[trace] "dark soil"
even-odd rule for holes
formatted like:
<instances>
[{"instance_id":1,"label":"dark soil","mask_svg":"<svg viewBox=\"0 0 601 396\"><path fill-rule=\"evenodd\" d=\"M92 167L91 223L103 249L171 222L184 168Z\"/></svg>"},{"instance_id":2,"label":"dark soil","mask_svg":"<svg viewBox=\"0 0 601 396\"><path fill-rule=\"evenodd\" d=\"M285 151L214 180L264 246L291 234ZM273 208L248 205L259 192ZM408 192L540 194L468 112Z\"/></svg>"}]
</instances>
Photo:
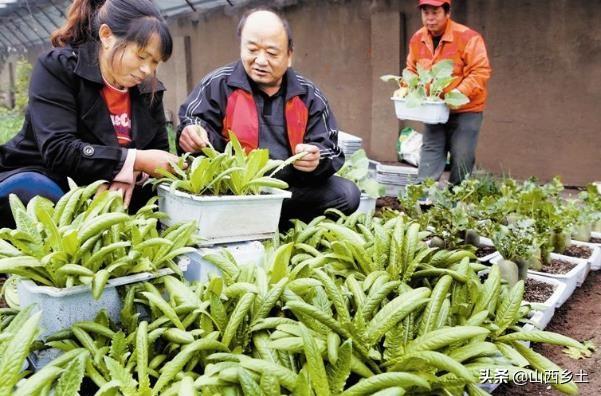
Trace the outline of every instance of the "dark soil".
<instances>
[{"instance_id":1,"label":"dark soil","mask_svg":"<svg viewBox=\"0 0 601 396\"><path fill-rule=\"evenodd\" d=\"M400 211L402 209L399 202L397 197L391 196L386 196L382 197L379 197L376 202L376 211L380 211L384 208L389 208L394 210L398 210Z\"/></svg>"},{"instance_id":2,"label":"dark soil","mask_svg":"<svg viewBox=\"0 0 601 396\"><path fill-rule=\"evenodd\" d=\"M493 246L481 246L476 250L475 255L479 258L481 258L496 252L496 248Z\"/></svg>"},{"instance_id":3,"label":"dark soil","mask_svg":"<svg viewBox=\"0 0 601 396\"><path fill-rule=\"evenodd\" d=\"M576 264L564 260L556 259L552 259L551 262L543 266L541 272L552 274L566 274L576 266Z\"/></svg>"},{"instance_id":4,"label":"dark soil","mask_svg":"<svg viewBox=\"0 0 601 396\"><path fill-rule=\"evenodd\" d=\"M552 285L527 278L525 285L525 291L524 295L523 300L533 303L542 303L548 300L554 292L554 288Z\"/></svg>"},{"instance_id":5,"label":"dark soil","mask_svg":"<svg viewBox=\"0 0 601 396\"><path fill-rule=\"evenodd\" d=\"M586 259L590 258L592 254L592 250L589 247L585 246L574 245L570 245L562 254L567 256L581 258Z\"/></svg>"},{"instance_id":6,"label":"dark soil","mask_svg":"<svg viewBox=\"0 0 601 396\"><path fill-rule=\"evenodd\" d=\"M557 364L563 369L569 370L572 374L579 374L581 369L583 375L575 376L574 381L581 377L582 381L578 384L581 396L601 396L601 303L601 271L590 272L582 287L578 288L566 303L557 310L551 322L545 330L559 333L582 341L591 340L598 348L589 359L573 360L562 352L562 347L544 344L534 344L534 350L542 354ZM524 386L510 385L503 385L495 391L493 395L512 396L552 396L561 395L561 393L544 384L532 383Z\"/></svg>"},{"instance_id":7,"label":"dark soil","mask_svg":"<svg viewBox=\"0 0 601 396\"><path fill-rule=\"evenodd\" d=\"M601 244L601 238L590 237L592 238L589 241L590 243Z\"/></svg>"}]
</instances>

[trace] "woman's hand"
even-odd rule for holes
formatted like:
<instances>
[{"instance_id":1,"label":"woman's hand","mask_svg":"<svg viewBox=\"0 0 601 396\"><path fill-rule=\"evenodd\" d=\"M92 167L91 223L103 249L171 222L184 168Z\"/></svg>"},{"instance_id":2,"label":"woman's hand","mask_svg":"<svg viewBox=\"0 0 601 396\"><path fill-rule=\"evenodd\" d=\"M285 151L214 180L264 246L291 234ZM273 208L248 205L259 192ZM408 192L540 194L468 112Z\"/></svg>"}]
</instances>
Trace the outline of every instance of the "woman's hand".
<instances>
[{"instance_id":1,"label":"woman's hand","mask_svg":"<svg viewBox=\"0 0 601 396\"><path fill-rule=\"evenodd\" d=\"M171 171L170 161L177 164L178 156L162 150L150 149L152 150L136 150L136 157L134 165L134 170L144 172L153 177L159 177L162 176L155 171L160 168Z\"/></svg>"},{"instance_id":2,"label":"woman's hand","mask_svg":"<svg viewBox=\"0 0 601 396\"><path fill-rule=\"evenodd\" d=\"M127 209L131 200L135 186L135 184L129 184L131 183L113 181L113 182L100 185L97 190L96 195L98 195L106 190L119 192L123 200L124 207Z\"/></svg>"}]
</instances>

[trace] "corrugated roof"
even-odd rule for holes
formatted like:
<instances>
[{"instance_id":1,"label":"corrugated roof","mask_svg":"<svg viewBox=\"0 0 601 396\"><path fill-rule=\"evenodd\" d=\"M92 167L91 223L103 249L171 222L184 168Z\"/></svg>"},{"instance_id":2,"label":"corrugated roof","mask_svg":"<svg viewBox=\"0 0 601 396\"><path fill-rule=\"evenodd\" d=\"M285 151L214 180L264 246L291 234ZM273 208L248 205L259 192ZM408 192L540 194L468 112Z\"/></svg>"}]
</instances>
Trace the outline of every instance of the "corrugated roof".
<instances>
[{"instance_id":1,"label":"corrugated roof","mask_svg":"<svg viewBox=\"0 0 601 396\"><path fill-rule=\"evenodd\" d=\"M158 5L163 15L168 18L187 13L194 12L205 12L219 7L239 5L248 1L232 0L201 0L197 1L189 0L154 0L154 3Z\"/></svg>"},{"instance_id":2,"label":"corrugated roof","mask_svg":"<svg viewBox=\"0 0 601 396\"><path fill-rule=\"evenodd\" d=\"M64 23L66 12L72 1L58 0L0 0L0 56L5 56L10 53L21 51L33 46L48 43L50 34ZM227 6L239 6L249 1L246 0L153 0L165 17L169 18L195 12L200 13L220 7Z\"/></svg>"}]
</instances>

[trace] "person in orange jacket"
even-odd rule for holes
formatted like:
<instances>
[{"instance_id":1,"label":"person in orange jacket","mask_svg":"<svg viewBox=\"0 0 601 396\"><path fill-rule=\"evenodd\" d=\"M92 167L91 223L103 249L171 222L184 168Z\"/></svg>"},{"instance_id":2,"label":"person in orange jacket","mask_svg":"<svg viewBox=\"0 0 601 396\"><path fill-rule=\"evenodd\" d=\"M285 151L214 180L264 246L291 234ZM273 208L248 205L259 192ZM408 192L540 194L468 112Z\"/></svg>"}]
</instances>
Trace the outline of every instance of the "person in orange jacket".
<instances>
[{"instance_id":1,"label":"person in orange jacket","mask_svg":"<svg viewBox=\"0 0 601 396\"><path fill-rule=\"evenodd\" d=\"M451 0L419 0L419 5L423 27L414 34L410 41L407 68L415 73L418 64L428 69L434 64L442 60L450 59L454 62L453 73L455 80L445 91L458 90L469 98L470 102L458 108L452 109L449 119L445 124L425 124L418 175L419 182L428 178L439 179L444 170L448 151L451 156L451 171L449 180L450 184L459 184L473 169L478 136L483 117L483 112L487 97L487 83L491 74L491 70L483 38L479 33L451 19Z\"/></svg>"}]
</instances>

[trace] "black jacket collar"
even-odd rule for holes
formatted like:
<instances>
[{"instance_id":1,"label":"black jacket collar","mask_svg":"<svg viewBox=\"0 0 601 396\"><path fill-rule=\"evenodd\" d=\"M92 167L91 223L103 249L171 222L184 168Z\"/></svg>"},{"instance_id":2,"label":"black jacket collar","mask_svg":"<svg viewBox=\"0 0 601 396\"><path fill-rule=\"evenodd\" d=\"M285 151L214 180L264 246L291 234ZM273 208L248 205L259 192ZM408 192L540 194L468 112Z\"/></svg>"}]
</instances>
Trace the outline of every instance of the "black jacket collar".
<instances>
[{"instance_id":1,"label":"black jacket collar","mask_svg":"<svg viewBox=\"0 0 601 396\"><path fill-rule=\"evenodd\" d=\"M99 48L97 42L87 42L73 48L73 54L77 56L77 63L73 72L80 77L98 84L104 84L101 73L99 64L98 55ZM155 78L148 78L139 85L132 89L137 90L142 94L148 94L153 92L153 81L156 85L154 91L164 91L165 88L159 80Z\"/></svg>"},{"instance_id":2,"label":"black jacket collar","mask_svg":"<svg viewBox=\"0 0 601 396\"><path fill-rule=\"evenodd\" d=\"M242 89L252 94L251 84L241 61L237 61L234 65L234 68L231 75L227 78L227 83L229 86ZM289 101L293 97L302 95L307 93L306 88L301 85L297 77L296 73L292 68L288 68L284 80L286 83L286 101Z\"/></svg>"},{"instance_id":3,"label":"black jacket collar","mask_svg":"<svg viewBox=\"0 0 601 396\"><path fill-rule=\"evenodd\" d=\"M103 84L98 58L98 42L87 42L74 48L73 54L77 56L77 62L74 73L82 78L95 82L99 84Z\"/></svg>"}]
</instances>

